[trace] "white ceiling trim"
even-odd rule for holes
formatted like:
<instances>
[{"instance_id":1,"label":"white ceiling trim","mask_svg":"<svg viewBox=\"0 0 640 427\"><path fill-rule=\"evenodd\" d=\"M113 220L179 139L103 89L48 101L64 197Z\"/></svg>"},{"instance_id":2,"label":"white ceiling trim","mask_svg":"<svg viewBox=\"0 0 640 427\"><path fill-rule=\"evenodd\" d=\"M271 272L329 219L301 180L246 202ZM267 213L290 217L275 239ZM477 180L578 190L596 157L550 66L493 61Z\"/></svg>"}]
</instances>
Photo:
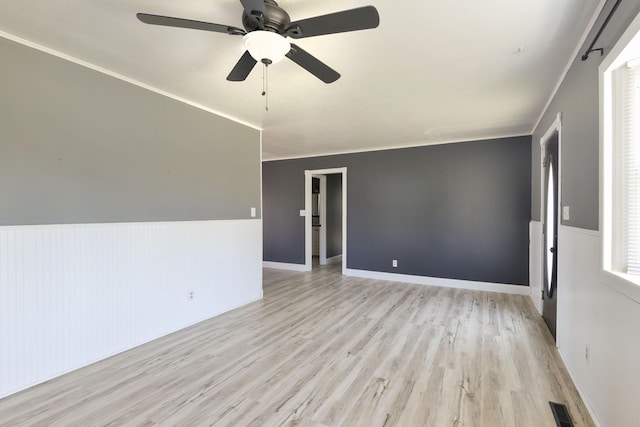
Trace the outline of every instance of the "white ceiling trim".
<instances>
[{"instance_id":1,"label":"white ceiling trim","mask_svg":"<svg viewBox=\"0 0 640 427\"><path fill-rule=\"evenodd\" d=\"M595 24L607 1L608 0L601 0L597 7L589 22L570 57L559 79L549 97L537 120L530 133L533 134L535 130L539 125L546 112L557 93L567 74L570 68L580 51L588 36Z\"/></svg>"},{"instance_id":2,"label":"white ceiling trim","mask_svg":"<svg viewBox=\"0 0 640 427\"><path fill-rule=\"evenodd\" d=\"M404 145L392 145L383 147L365 148L360 150L342 151L302 156L294 156L263 159L262 162L267 162L285 160L290 160L321 157L329 156L344 155L361 153L393 150L398 149L415 148L436 145L452 144L469 142L484 141L505 138L512 138L526 136L531 136L531 133L521 133L517 134L498 134L476 138L443 140L442 140L408 144Z\"/></svg>"},{"instance_id":3,"label":"white ceiling trim","mask_svg":"<svg viewBox=\"0 0 640 427\"><path fill-rule=\"evenodd\" d=\"M126 82L161 95L202 110L222 117L262 132L262 128L219 111L214 110L203 105L175 95L139 81L114 72L77 58L8 33L0 31L0 37L13 41L17 43L57 57L89 69Z\"/></svg>"}]
</instances>

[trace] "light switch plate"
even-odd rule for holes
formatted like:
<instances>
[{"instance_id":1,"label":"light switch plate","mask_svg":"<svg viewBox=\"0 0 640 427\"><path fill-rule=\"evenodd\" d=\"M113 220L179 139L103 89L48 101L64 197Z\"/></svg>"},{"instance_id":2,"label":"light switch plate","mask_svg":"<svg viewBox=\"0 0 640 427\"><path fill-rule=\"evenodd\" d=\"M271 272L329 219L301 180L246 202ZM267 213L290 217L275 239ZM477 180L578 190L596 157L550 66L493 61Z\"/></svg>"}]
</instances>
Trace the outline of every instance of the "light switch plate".
<instances>
[{"instance_id":1,"label":"light switch plate","mask_svg":"<svg viewBox=\"0 0 640 427\"><path fill-rule=\"evenodd\" d=\"M300 210L300 216L302 217L306 216L306 210Z\"/></svg>"},{"instance_id":2,"label":"light switch plate","mask_svg":"<svg viewBox=\"0 0 640 427\"><path fill-rule=\"evenodd\" d=\"M251 207L251 217L256 217L256 209L255 207Z\"/></svg>"},{"instance_id":3,"label":"light switch plate","mask_svg":"<svg viewBox=\"0 0 640 427\"><path fill-rule=\"evenodd\" d=\"M562 219L566 221L570 220L570 207L568 206L563 206L562 211Z\"/></svg>"}]
</instances>

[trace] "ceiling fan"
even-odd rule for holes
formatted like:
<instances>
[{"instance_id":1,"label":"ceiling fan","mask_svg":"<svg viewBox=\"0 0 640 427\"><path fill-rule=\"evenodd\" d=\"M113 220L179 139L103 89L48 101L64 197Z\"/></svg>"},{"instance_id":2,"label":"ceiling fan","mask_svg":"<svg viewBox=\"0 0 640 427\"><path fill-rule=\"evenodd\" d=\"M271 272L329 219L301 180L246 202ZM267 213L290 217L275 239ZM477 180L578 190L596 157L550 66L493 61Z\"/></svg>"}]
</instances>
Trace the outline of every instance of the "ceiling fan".
<instances>
[{"instance_id":1,"label":"ceiling fan","mask_svg":"<svg viewBox=\"0 0 640 427\"><path fill-rule=\"evenodd\" d=\"M375 7L367 6L291 22L289 15L273 0L240 0L243 7L242 22L244 29L226 25L144 13L137 13L138 19L144 23L165 26L202 30L244 36L245 52L226 78L230 81L244 81L259 60L266 66L281 60L285 56L324 82L330 84L339 78L340 74L298 46L286 40L287 36L295 39L375 28L379 25L379 16Z\"/></svg>"}]
</instances>

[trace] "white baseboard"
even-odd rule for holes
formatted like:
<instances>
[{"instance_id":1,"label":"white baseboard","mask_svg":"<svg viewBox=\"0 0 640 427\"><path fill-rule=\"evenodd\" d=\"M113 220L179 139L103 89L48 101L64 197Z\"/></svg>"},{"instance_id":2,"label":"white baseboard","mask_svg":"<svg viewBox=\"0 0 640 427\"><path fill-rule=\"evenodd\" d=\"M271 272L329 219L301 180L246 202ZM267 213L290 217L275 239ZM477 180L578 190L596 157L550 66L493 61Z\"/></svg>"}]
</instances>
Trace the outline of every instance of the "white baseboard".
<instances>
[{"instance_id":1,"label":"white baseboard","mask_svg":"<svg viewBox=\"0 0 640 427\"><path fill-rule=\"evenodd\" d=\"M294 271L307 271L305 264L282 263L278 262L263 261L263 267L266 268L285 270Z\"/></svg>"},{"instance_id":2,"label":"white baseboard","mask_svg":"<svg viewBox=\"0 0 640 427\"><path fill-rule=\"evenodd\" d=\"M503 293L522 295L529 295L530 291L528 286L472 281L454 279L438 278L401 274L352 269L346 269L346 275L371 279L410 283L415 284L436 286L461 289L476 290Z\"/></svg>"},{"instance_id":3,"label":"white baseboard","mask_svg":"<svg viewBox=\"0 0 640 427\"><path fill-rule=\"evenodd\" d=\"M342 263L342 256L341 254L328 258L327 261L327 265L340 264Z\"/></svg>"}]
</instances>

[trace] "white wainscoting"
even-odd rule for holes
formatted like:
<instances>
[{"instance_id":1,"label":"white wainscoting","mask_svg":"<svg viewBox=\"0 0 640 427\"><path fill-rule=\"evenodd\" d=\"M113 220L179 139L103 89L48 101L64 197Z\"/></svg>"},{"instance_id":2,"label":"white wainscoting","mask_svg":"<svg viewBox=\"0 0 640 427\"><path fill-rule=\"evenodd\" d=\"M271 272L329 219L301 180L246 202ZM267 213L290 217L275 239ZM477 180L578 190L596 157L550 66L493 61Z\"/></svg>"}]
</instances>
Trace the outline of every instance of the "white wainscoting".
<instances>
[{"instance_id":1,"label":"white wainscoting","mask_svg":"<svg viewBox=\"0 0 640 427\"><path fill-rule=\"evenodd\" d=\"M346 275L350 276L373 279L434 286L483 291L512 294L525 295L530 295L529 287L525 285L515 285L453 279L431 277L392 273L353 269L346 269Z\"/></svg>"},{"instance_id":2,"label":"white wainscoting","mask_svg":"<svg viewBox=\"0 0 640 427\"><path fill-rule=\"evenodd\" d=\"M259 220L138 223L0 227L0 397L7 395L141 344L258 299L262 298L262 226Z\"/></svg>"},{"instance_id":3,"label":"white wainscoting","mask_svg":"<svg viewBox=\"0 0 640 427\"><path fill-rule=\"evenodd\" d=\"M540 314L542 313L542 296L543 283L542 246L543 248L542 222L532 221L531 220L529 230L530 247L529 254L529 278L531 297L534 305Z\"/></svg>"},{"instance_id":4,"label":"white wainscoting","mask_svg":"<svg viewBox=\"0 0 640 427\"><path fill-rule=\"evenodd\" d=\"M598 232L562 226L559 230L559 246L557 342L560 353L596 423L602 426L640 426L640 406L637 402L640 395L640 304L610 288L600 281L600 237Z\"/></svg>"}]
</instances>

